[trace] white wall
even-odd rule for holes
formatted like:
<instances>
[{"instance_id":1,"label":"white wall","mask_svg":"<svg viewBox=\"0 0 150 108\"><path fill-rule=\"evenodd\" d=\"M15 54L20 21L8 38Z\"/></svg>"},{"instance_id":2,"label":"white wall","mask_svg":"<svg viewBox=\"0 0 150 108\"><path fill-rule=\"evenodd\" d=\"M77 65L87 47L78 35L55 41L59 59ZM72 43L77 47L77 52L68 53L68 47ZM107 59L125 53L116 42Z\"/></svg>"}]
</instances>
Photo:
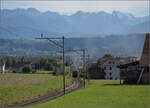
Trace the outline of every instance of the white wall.
<instances>
[{"instance_id":1,"label":"white wall","mask_svg":"<svg viewBox=\"0 0 150 108\"><path fill-rule=\"evenodd\" d=\"M0 66L0 71L1 73L5 73L5 64L2 66Z\"/></svg>"},{"instance_id":2,"label":"white wall","mask_svg":"<svg viewBox=\"0 0 150 108\"><path fill-rule=\"evenodd\" d=\"M111 79L109 78L115 79L119 79L120 77L120 69L116 67L119 65L119 61L109 60L105 62L102 66L102 68L106 68L105 67L107 68L103 71L106 73L105 79ZM112 68L110 71L110 66ZM109 74L112 73L111 75ZM113 65L113 63L114 63L114 64Z\"/></svg>"}]
</instances>

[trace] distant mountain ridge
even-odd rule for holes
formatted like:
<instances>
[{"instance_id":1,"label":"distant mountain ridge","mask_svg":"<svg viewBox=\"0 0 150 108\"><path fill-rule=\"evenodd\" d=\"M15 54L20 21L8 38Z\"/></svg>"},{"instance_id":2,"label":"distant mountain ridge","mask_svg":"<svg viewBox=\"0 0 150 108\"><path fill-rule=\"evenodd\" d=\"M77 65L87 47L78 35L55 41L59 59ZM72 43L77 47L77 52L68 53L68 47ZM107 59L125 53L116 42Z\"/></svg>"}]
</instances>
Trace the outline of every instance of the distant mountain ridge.
<instances>
[{"instance_id":1,"label":"distant mountain ridge","mask_svg":"<svg viewBox=\"0 0 150 108\"><path fill-rule=\"evenodd\" d=\"M55 12L48 11L46 12L41 12L33 8L24 9L18 8L13 10L5 9L1 10L1 27L0 36L7 38L15 38L30 39L34 39L38 34L39 36L41 32L48 36L55 36L66 35L69 37L83 37L87 36L91 37L96 36L101 36L113 34L123 34L138 33L142 33L149 32L150 24L149 16L141 17L136 17L133 15L129 13L126 14L118 11L113 11L112 14L101 11L97 13L87 13L80 11L77 12L71 15L60 15L59 13Z\"/></svg>"},{"instance_id":2,"label":"distant mountain ridge","mask_svg":"<svg viewBox=\"0 0 150 108\"><path fill-rule=\"evenodd\" d=\"M95 37L87 38L89 37L75 38L66 38L65 41L65 47L66 49L70 48L77 49L83 48L87 49L89 54L90 54L90 57L98 59L100 57L107 53L109 53L115 56L135 56L140 57L142 52L143 47L145 38L145 34L131 34L129 35L112 35L104 37ZM40 56L40 55L41 54L45 54L50 55L51 51L59 51L62 49L56 48L56 46L51 44L47 41L37 40L28 40L10 39L1 39L0 42L0 54L3 54L3 52L10 54L12 53L16 55L26 55L31 56L35 55ZM68 54L67 52L66 50L66 54ZM38 53L40 52L40 54ZM56 56L56 53L55 54Z\"/></svg>"}]
</instances>

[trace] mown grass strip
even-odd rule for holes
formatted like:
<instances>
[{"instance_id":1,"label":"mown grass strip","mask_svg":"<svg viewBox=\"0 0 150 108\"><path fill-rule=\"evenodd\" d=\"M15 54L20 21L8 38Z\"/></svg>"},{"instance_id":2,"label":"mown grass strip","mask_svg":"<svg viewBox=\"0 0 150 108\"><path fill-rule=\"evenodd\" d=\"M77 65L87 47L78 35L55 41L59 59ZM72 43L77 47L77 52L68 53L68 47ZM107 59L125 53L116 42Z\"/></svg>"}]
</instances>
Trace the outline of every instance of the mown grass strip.
<instances>
[{"instance_id":1,"label":"mown grass strip","mask_svg":"<svg viewBox=\"0 0 150 108\"><path fill-rule=\"evenodd\" d=\"M90 85L84 89L82 89L78 91L72 93L51 101L49 102L39 104L28 107L25 108L150 108L150 86L148 85L119 85L119 81L107 80L94 80L92 81L91 81Z\"/></svg>"}]
</instances>

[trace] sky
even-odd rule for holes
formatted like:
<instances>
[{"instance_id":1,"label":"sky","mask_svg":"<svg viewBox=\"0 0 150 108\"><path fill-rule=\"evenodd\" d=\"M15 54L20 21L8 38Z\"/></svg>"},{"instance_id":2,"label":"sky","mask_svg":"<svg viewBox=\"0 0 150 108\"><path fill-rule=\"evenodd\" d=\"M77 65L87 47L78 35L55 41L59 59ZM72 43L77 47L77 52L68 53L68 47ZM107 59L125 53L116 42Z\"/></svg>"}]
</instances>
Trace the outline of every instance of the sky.
<instances>
[{"instance_id":1,"label":"sky","mask_svg":"<svg viewBox=\"0 0 150 108\"><path fill-rule=\"evenodd\" d=\"M80 11L89 12L97 12L95 13L102 11L109 12L107 13L112 13L112 11L119 11L125 13L131 13L135 16L137 17L148 16L150 12L149 11L149 1L145 1L141 0L142 1L1 1L1 9L7 9L24 8L24 9L31 8L35 8L42 12L48 11L52 11L57 12L61 14L70 15L80 10Z\"/></svg>"}]
</instances>

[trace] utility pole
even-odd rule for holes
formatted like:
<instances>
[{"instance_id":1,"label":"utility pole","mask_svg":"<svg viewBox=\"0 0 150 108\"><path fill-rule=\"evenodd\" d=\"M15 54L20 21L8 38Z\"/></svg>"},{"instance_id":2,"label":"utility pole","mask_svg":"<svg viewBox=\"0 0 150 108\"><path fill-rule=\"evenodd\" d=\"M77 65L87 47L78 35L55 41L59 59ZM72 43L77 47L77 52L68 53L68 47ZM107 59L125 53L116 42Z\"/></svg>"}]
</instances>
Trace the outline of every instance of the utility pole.
<instances>
[{"instance_id":1,"label":"utility pole","mask_svg":"<svg viewBox=\"0 0 150 108\"><path fill-rule=\"evenodd\" d=\"M47 40L52 43L56 46L60 48L61 48L63 53L62 52L63 62L63 83L64 95L65 93L65 84L66 86L65 81L65 62L64 64L65 60L65 48L64 41L65 39L63 35L62 38L51 38L43 37L43 35L42 33L40 38L35 38L38 39L42 39ZM62 44L61 45L55 41L53 40L62 40Z\"/></svg>"},{"instance_id":2,"label":"utility pole","mask_svg":"<svg viewBox=\"0 0 150 108\"><path fill-rule=\"evenodd\" d=\"M78 53L79 54L81 54L77 52L79 51L82 52L82 56L83 60L82 58L83 66L83 70L84 78L83 76L84 84L84 88L86 84L86 74L87 76L86 69L86 65L85 58L86 60L85 55L85 49L69 49L64 51L72 51Z\"/></svg>"},{"instance_id":3,"label":"utility pole","mask_svg":"<svg viewBox=\"0 0 150 108\"><path fill-rule=\"evenodd\" d=\"M85 63L85 49L81 50L83 51L83 67L84 79L84 88L86 84L86 76Z\"/></svg>"},{"instance_id":4,"label":"utility pole","mask_svg":"<svg viewBox=\"0 0 150 108\"><path fill-rule=\"evenodd\" d=\"M88 72L90 61L90 55L88 53L88 61L87 65L86 76L89 82L89 77Z\"/></svg>"},{"instance_id":5,"label":"utility pole","mask_svg":"<svg viewBox=\"0 0 150 108\"><path fill-rule=\"evenodd\" d=\"M65 55L64 46L64 35L62 38L62 42L63 54L63 80L64 92L65 95L65 63L64 65L65 59L64 61L65 56L64 53Z\"/></svg>"}]
</instances>

